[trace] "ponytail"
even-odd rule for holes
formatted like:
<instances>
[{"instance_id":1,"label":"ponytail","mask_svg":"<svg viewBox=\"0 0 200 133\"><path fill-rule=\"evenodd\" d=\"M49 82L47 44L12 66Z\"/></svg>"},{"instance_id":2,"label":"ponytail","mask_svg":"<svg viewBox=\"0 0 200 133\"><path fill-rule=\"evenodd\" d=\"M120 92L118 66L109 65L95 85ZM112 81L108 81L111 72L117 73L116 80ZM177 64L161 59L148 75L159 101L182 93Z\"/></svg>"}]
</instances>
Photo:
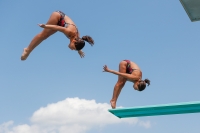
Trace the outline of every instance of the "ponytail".
<instances>
[{"instance_id":1,"label":"ponytail","mask_svg":"<svg viewBox=\"0 0 200 133\"><path fill-rule=\"evenodd\" d=\"M144 79L146 80L141 80L139 84L138 85L138 89L139 91L143 91L146 87L146 85L147 83L149 87L150 83L150 80L148 79Z\"/></svg>"},{"instance_id":2,"label":"ponytail","mask_svg":"<svg viewBox=\"0 0 200 133\"><path fill-rule=\"evenodd\" d=\"M85 41L87 41L92 47L94 44L94 40L89 36L84 36L81 38L76 38L76 40L75 44L76 50L81 50L85 45Z\"/></svg>"},{"instance_id":3,"label":"ponytail","mask_svg":"<svg viewBox=\"0 0 200 133\"><path fill-rule=\"evenodd\" d=\"M147 85L148 83L148 87L150 84L150 80L149 79L145 79L144 81Z\"/></svg>"},{"instance_id":4,"label":"ponytail","mask_svg":"<svg viewBox=\"0 0 200 133\"><path fill-rule=\"evenodd\" d=\"M92 47L94 44L94 39L93 41L92 37L88 36L84 36L83 35L82 40L87 41Z\"/></svg>"}]
</instances>

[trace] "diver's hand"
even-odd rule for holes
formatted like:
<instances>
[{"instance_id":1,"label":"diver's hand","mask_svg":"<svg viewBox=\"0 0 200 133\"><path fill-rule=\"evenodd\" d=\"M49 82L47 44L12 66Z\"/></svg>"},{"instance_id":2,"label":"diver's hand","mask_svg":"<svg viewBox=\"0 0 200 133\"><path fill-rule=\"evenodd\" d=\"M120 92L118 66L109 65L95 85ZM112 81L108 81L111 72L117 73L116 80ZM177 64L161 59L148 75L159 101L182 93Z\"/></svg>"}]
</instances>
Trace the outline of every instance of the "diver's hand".
<instances>
[{"instance_id":1,"label":"diver's hand","mask_svg":"<svg viewBox=\"0 0 200 133\"><path fill-rule=\"evenodd\" d=\"M45 28L45 24L38 24L41 28Z\"/></svg>"},{"instance_id":2,"label":"diver's hand","mask_svg":"<svg viewBox=\"0 0 200 133\"><path fill-rule=\"evenodd\" d=\"M104 65L103 67L104 71L102 72L110 72L110 69L106 66L108 65Z\"/></svg>"},{"instance_id":3,"label":"diver's hand","mask_svg":"<svg viewBox=\"0 0 200 133\"><path fill-rule=\"evenodd\" d=\"M79 50L78 52L81 58L83 58L85 55L83 51Z\"/></svg>"}]
</instances>

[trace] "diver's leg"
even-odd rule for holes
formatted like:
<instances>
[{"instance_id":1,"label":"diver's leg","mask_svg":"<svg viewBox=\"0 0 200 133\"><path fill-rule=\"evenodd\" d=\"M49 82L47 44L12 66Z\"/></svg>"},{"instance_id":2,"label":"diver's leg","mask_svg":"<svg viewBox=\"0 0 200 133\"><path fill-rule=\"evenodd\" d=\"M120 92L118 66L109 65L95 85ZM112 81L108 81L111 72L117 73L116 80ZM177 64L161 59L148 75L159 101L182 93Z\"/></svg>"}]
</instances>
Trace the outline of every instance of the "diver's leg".
<instances>
[{"instance_id":1,"label":"diver's leg","mask_svg":"<svg viewBox=\"0 0 200 133\"><path fill-rule=\"evenodd\" d=\"M23 55L22 53L21 60L26 60L26 59L30 53L31 53L33 49L39 45L42 41L46 39L57 31L53 30L47 29L43 29L43 31L35 36L32 40L27 48L24 48ZM57 24L60 19L60 14L56 12L53 12L50 17L47 23L48 24L53 25L57 25Z\"/></svg>"},{"instance_id":2,"label":"diver's leg","mask_svg":"<svg viewBox=\"0 0 200 133\"><path fill-rule=\"evenodd\" d=\"M116 84L115 85L113 92L113 95L111 101L110 99L111 106L112 108L116 108L116 103L119 95L126 82L126 79L120 76L118 76L118 80ZM119 68L119 72L126 73L126 62L122 61L121 63L120 61Z\"/></svg>"}]
</instances>

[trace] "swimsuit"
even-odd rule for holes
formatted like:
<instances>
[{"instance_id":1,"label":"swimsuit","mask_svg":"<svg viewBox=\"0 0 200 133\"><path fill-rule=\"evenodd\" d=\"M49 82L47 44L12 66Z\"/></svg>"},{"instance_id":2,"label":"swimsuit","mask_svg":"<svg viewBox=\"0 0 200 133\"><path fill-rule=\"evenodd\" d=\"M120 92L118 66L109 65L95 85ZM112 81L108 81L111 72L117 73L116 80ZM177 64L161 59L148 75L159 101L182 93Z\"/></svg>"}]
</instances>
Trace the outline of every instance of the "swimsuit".
<instances>
[{"instance_id":1,"label":"swimsuit","mask_svg":"<svg viewBox=\"0 0 200 133\"><path fill-rule=\"evenodd\" d=\"M64 19L65 15L62 11L55 11L58 12L61 16L61 17L57 24L59 26L65 27L66 23Z\"/></svg>"},{"instance_id":2,"label":"swimsuit","mask_svg":"<svg viewBox=\"0 0 200 133\"><path fill-rule=\"evenodd\" d=\"M68 23L66 23L64 19L65 15L66 14L61 11L55 11L58 12L61 16L61 17L57 24L58 26L67 27L68 25L72 25L76 27L76 28L78 34L78 27L77 29L76 25Z\"/></svg>"},{"instance_id":3,"label":"swimsuit","mask_svg":"<svg viewBox=\"0 0 200 133\"><path fill-rule=\"evenodd\" d=\"M130 60L123 60L127 62L126 71L126 73L131 74L132 74L133 71L138 69L135 69L131 68L131 64Z\"/></svg>"}]
</instances>

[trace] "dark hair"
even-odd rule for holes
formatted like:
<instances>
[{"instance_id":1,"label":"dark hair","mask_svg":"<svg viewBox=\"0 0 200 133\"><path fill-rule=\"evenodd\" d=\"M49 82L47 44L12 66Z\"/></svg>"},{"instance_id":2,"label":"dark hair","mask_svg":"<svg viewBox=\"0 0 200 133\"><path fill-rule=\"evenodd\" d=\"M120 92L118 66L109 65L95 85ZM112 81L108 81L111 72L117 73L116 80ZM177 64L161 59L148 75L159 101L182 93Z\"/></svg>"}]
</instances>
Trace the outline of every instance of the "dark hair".
<instances>
[{"instance_id":1,"label":"dark hair","mask_svg":"<svg viewBox=\"0 0 200 133\"><path fill-rule=\"evenodd\" d=\"M94 40L89 36L84 36L81 38L77 38L75 44L76 50L81 50L85 45L85 41L87 41L92 47L94 44Z\"/></svg>"},{"instance_id":2,"label":"dark hair","mask_svg":"<svg viewBox=\"0 0 200 133\"><path fill-rule=\"evenodd\" d=\"M150 80L148 79L144 79L146 80L141 80L138 85L138 89L139 91L143 91L146 87L146 83L147 83L149 87L150 83Z\"/></svg>"}]
</instances>

